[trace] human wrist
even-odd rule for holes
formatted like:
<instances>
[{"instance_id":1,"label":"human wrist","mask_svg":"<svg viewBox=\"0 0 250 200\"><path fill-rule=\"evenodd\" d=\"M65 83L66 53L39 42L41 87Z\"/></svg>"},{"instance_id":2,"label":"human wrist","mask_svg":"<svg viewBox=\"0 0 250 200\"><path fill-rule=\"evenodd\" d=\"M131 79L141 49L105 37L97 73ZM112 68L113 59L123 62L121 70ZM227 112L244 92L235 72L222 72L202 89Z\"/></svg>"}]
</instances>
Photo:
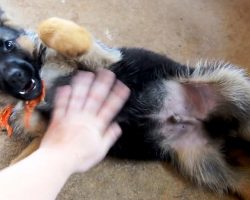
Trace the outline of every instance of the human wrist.
<instances>
[{"instance_id":1,"label":"human wrist","mask_svg":"<svg viewBox=\"0 0 250 200\"><path fill-rule=\"evenodd\" d=\"M32 156L36 156L40 161L48 164L49 166L49 168L55 168L58 170L60 170L63 175L68 176L69 176L75 172L75 164L71 158L71 157L66 155L64 152L57 150L46 148L39 148L36 152L32 153L35 154Z\"/></svg>"}]
</instances>

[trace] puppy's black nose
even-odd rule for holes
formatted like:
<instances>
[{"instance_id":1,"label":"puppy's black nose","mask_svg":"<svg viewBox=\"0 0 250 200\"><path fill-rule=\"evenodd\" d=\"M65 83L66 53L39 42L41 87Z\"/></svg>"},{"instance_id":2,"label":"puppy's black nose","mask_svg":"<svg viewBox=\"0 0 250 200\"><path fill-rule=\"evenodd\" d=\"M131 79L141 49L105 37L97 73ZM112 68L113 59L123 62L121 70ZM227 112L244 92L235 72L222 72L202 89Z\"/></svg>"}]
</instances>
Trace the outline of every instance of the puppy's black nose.
<instances>
[{"instance_id":1,"label":"puppy's black nose","mask_svg":"<svg viewBox=\"0 0 250 200\"><path fill-rule=\"evenodd\" d=\"M18 90L21 89L23 89L30 80L32 76L32 72L30 68L29 64L22 61L16 60L11 60L6 62L5 61L4 79L8 84L9 86Z\"/></svg>"}]
</instances>

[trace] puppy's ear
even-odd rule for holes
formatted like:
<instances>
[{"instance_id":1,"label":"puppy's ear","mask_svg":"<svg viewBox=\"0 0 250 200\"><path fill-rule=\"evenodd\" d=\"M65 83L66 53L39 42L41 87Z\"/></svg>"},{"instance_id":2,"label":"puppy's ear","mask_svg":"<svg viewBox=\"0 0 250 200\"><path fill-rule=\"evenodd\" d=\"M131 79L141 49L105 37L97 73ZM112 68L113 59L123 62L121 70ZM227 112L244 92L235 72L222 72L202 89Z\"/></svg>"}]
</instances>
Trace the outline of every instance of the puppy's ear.
<instances>
[{"instance_id":1,"label":"puppy's ear","mask_svg":"<svg viewBox=\"0 0 250 200\"><path fill-rule=\"evenodd\" d=\"M15 24L11 19L1 7L0 8L0 26L5 26L17 29L17 30L22 29L22 28Z\"/></svg>"},{"instance_id":2,"label":"puppy's ear","mask_svg":"<svg viewBox=\"0 0 250 200\"><path fill-rule=\"evenodd\" d=\"M1 26L5 25L5 24L8 20L8 18L6 14L0 6L0 24Z\"/></svg>"}]
</instances>

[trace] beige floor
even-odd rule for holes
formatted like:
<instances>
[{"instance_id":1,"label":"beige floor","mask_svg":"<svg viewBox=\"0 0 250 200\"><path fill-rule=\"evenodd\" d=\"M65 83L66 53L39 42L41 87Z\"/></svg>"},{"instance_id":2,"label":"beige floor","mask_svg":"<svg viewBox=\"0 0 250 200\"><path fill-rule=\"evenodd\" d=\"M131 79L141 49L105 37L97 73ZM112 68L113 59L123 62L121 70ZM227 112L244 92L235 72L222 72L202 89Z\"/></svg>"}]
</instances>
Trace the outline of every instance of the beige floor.
<instances>
[{"instance_id":1,"label":"beige floor","mask_svg":"<svg viewBox=\"0 0 250 200\"><path fill-rule=\"evenodd\" d=\"M17 23L22 24L26 27L35 28L39 21L52 16L58 16L73 20L87 27L97 37L109 44L117 46L131 46L144 47L158 52L165 53L176 60L184 63L197 61L202 58L213 58L226 60L250 69L250 39L249 35L250 29L250 0L153 0L104 0L0 0L0 4L7 12L13 16ZM207 193L192 187L178 178L163 163L151 162L136 162L107 159L100 165L84 175L76 175L71 178L58 198L60 200L78 200L82 199L105 200L127 199L140 200L155 200L162 199L167 200L178 199L182 200L205 199L229 199Z\"/></svg>"}]
</instances>

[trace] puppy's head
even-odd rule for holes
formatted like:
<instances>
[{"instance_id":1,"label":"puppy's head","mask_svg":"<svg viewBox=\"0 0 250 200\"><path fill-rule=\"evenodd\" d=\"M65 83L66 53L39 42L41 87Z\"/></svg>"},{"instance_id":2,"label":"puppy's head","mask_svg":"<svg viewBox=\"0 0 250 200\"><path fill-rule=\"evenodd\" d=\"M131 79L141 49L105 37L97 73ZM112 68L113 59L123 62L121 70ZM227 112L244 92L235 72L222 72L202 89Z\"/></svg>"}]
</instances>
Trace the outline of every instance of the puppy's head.
<instances>
[{"instance_id":1,"label":"puppy's head","mask_svg":"<svg viewBox=\"0 0 250 200\"><path fill-rule=\"evenodd\" d=\"M22 100L30 100L35 98L40 95L42 90L42 86L40 77L39 72L40 68L39 63L34 57L35 46L34 42L24 30L11 24L9 20L5 16L5 15L1 10L0 15L0 89L6 93L12 96Z\"/></svg>"}]
</instances>

